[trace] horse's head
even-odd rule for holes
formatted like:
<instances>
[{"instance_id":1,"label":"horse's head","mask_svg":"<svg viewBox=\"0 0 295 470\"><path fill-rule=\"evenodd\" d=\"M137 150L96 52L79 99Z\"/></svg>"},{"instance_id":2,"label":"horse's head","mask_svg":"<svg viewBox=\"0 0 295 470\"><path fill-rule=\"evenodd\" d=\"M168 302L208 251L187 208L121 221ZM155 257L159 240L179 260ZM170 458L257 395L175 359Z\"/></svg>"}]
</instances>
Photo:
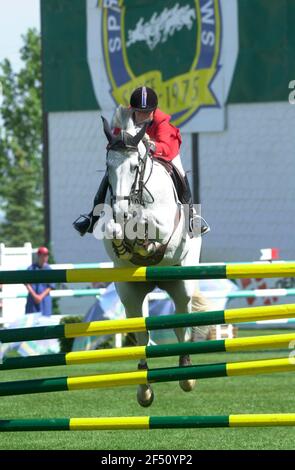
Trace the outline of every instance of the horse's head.
<instances>
[{"instance_id":1,"label":"horse's head","mask_svg":"<svg viewBox=\"0 0 295 470\"><path fill-rule=\"evenodd\" d=\"M146 152L146 148L142 140L145 133L146 127L142 128L138 133L134 125L128 127L128 130L121 130L117 136L113 134L107 121L102 116L104 131L108 141L108 149L106 161L107 169L111 191L113 209L116 214L127 214L128 210L128 205L130 201L130 195L132 188L136 181Z\"/></svg>"}]
</instances>

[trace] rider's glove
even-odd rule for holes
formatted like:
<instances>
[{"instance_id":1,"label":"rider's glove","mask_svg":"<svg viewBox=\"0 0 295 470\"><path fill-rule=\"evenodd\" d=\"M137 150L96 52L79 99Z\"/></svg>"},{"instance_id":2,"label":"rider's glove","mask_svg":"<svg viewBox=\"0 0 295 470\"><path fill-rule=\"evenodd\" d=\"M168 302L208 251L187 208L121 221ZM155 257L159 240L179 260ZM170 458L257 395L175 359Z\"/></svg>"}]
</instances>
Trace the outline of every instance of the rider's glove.
<instances>
[{"instance_id":1,"label":"rider's glove","mask_svg":"<svg viewBox=\"0 0 295 470\"><path fill-rule=\"evenodd\" d=\"M142 140L146 146L150 151L155 152L156 148L155 142L153 141L147 133L146 132Z\"/></svg>"}]
</instances>

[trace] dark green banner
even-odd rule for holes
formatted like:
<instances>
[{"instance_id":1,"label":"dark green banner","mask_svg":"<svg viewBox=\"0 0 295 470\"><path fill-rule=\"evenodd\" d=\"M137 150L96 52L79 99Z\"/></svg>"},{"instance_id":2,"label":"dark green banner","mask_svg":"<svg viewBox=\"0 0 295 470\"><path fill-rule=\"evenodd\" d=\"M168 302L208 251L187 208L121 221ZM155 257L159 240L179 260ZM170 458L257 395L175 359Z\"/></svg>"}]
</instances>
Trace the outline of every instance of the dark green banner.
<instances>
[{"instance_id":1,"label":"dark green banner","mask_svg":"<svg viewBox=\"0 0 295 470\"><path fill-rule=\"evenodd\" d=\"M288 82L295 79L295 29L293 25L295 21L295 0L238 0L238 16L239 50L236 67L227 102L237 103L288 101ZM101 107L93 86L87 55L87 0L41 0L43 59L44 85L44 104L46 112L62 111L97 110ZM155 50L146 48L142 41L133 52L131 45L128 58L131 68L137 75L148 73L154 62L162 62L163 68L162 80L166 83L173 75L175 66L179 75L185 76L188 66L192 62L195 45L191 41L191 48L187 48L180 57L176 34L165 43L162 36L163 45L160 57ZM135 31L139 9L148 9L146 17L151 18L154 1L128 0L123 3L129 13L126 19L126 30ZM195 23L190 30L188 26L182 29L184 41L189 41L190 35L198 35L197 27ZM194 2L190 0L164 2L168 9L176 3L192 9ZM200 5L210 23L209 9L210 0ZM171 65L171 47L177 52ZM145 53L146 60L142 61L142 53ZM159 18L161 12L159 6L157 12ZM111 18L105 20L111 22Z\"/></svg>"}]
</instances>

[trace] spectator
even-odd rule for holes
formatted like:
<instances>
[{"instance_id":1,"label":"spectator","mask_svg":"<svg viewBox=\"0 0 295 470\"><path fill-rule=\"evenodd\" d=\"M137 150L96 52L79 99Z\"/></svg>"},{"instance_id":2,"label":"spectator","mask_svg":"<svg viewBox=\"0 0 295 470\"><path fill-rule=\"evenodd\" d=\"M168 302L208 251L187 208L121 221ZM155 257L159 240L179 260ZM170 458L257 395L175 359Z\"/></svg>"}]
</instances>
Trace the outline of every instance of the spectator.
<instances>
[{"instance_id":1,"label":"spectator","mask_svg":"<svg viewBox=\"0 0 295 470\"><path fill-rule=\"evenodd\" d=\"M55 284L39 283L34 284L26 284L29 294L27 300L25 311L26 314L33 313L40 313L45 316L50 316L52 313L52 300L50 296L50 291L55 288ZM38 253L38 259L37 263L33 263L27 270L50 270L51 268L48 264L48 260L49 252L47 248L43 246L38 248L37 255Z\"/></svg>"}]
</instances>

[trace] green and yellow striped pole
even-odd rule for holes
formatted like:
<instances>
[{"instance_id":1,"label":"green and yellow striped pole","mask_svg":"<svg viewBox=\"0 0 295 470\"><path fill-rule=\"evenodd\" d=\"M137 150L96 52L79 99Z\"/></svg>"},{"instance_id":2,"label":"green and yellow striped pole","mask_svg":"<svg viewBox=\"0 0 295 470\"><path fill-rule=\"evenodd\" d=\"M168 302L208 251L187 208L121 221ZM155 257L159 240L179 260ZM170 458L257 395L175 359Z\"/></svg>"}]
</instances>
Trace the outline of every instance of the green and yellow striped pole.
<instances>
[{"instance_id":1,"label":"green and yellow striped pole","mask_svg":"<svg viewBox=\"0 0 295 470\"><path fill-rule=\"evenodd\" d=\"M234 352L278 348L288 349L295 340L295 333L271 335L230 339L193 342L147 346L139 346L97 350L54 354L26 357L20 357L4 358L2 364L0 364L0 370L22 369L26 368L84 364L101 362L114 361L135 360L192 354L197 354L219 352Z\"/></svg>"},{"instance_id":2,"label":"green and yellow striped pole","mask_svg":"<svg viewBox=\"0 0 295 470\"><path fill-rule=\"evenodd\" d=\"M280 305L223 310L198 313L170 315L155 317L138 318L119 320L110 320L82 323L77 323L52 326L35 327L14 329L4 329L0 330L0 342L6 343L11 342L27 341L43 339L62 338L71 338L85 336L107 335L117 333L123 333L149 331L173 328L179 328L206 325L228 324L266 320L275 320L295 317L295 304L284 304Z\"/></svg>"},{"instance_id":3,"label":"green and yellow striped pole","mask_svg":"<svg viewBox=\"0 0 295 470\"><path fill-rule=\"evenodd\" d=\"M64 269L33 271L0 271L0 284L35 283L48 283L55 282L59 283L96 282L134 282L178 280L199 279L233 279L250 278L291 277L295 276L295 262L279 262L268 264L263 263L225 264L202 264L195 266L149 267L127 268L106 268Z\"/></svg>"},{"instance_id":4,"label":"green and yellow striped pole","mask_svg":"<svg viewBox=\"0 0 295 470\"><path fill-rule=\"evenodd\" d=\"M0 420L0 432L33 431L67 431L122 430L174 429L187 428L225 428L248 427L295 426L295 413L281 413L279 414L243 414L219 416L166 416L113 417L67 418L45 419L12 419Z\"/></svg>"},{"instance_id":5,"label":"green and yellow striped pole","mask_svg":"<svg viewBox=\"0 0 295 470\"><path fill-rule=\"evenodd\" d=\"M219 377L248 375L265 374L279 372L295 371L295 363L289 358L278 358L280 359L261 360L231 363L205 364L193 366L162 368L146 370L140 370L133 372L111 373L91 376L71 377L58 377L19 381L0 382L0 396L21 395L35 393L42 393L58 391L67 391L87 389L134 385L162 382Z\"/></svg>"}]
</instances>

